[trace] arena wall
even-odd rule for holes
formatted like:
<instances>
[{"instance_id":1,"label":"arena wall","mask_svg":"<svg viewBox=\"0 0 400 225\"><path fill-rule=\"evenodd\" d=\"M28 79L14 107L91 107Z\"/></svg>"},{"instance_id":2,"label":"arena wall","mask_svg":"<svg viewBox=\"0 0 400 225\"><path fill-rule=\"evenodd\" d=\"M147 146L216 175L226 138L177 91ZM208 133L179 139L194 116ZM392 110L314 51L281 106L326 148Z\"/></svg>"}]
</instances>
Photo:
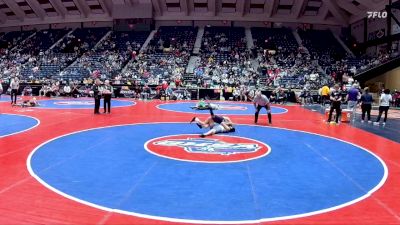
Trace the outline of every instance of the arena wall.
<instances>
[{"instance_id":1,"label":"arena wall","mask_svg":"<svg viewBox=\"0 0 400 225\"><path fill-rule=\"evenodd\" d=\"M397 68L387 72L368 81L366 83L367 86L373 86L379 88L380 83L382 83L384 84L384 88L390 88L388 89L393 90L395 89L400 90L400 67L397 67Z\"/></svg>"}]
</instances>

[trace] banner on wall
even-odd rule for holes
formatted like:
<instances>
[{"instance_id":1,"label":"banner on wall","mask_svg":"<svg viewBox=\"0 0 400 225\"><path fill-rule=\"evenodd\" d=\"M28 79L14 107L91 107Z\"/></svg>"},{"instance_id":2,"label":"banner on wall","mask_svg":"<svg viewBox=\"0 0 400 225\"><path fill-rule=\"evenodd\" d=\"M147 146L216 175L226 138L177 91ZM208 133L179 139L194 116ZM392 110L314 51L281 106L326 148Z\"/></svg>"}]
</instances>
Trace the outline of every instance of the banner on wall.
<instances>
[{"instance_id":1,"label":"banner on wall","mask_svg":"<svg viewBox=\"0 0 400 225\"><path fill-rule=\"evenodd\" d=\"M385 36L385 29L380 29L373 32L370 32L368 35L368 41L376 40L377 39L381 38Z\"/></svg>"}]
</instances>

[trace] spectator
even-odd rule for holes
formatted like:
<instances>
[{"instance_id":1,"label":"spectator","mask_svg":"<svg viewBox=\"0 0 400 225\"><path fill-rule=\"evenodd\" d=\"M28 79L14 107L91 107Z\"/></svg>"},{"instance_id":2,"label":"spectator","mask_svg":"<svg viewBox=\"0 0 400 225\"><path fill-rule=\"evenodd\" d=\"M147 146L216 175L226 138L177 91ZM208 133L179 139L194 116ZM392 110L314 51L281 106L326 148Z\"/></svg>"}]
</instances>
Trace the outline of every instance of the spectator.
<instances>
[{"instance_id":1,"label":"spectator","mask_svg":"<svg viewBox=\"0 0 400 225\"><path fill-rule=\"evenodd\" d=\"M334 109L336 112L336 118L335 120L336 124L339 124L339 119L341 115L341 108L342 94L340 90L340 88L338 84L337 83L334 87L334 89L330 94L331 106L327 123L331 123L332 116Z\"/></svg>"},{"instance_id":2,"label":"spectator","mask_svg":"<svg viewBox=\"0 0 400 225\"><path fill-rule=\"evenodd\" d=\"M347 95L346 96L347 105L347 109L352 111L352 120L355 120L355 112L358 100L360 99L360 93L357 85L352 85L352 86L348 91Z\"/></svg>"},{"instance_id":3,"label":"spectator","mask_svg":"<svg viewBox=\"0 0 400 225\"><path fill-rule=\"evenodd\" d=\"M384 111L385 114L384 117L384 122L381 124L383 125L387 124L386 123L388 111L390 106L390 102L392 101L392 97L389 89L385 89L383 93L381 95L379 101L379 114L377 118L376 122L374 122L374 125L379 125L380 119Z\"/></svg>"},{"instance_id":4,"label":"spectator","mask_svg":"<svg viewBox=\"0 0 400 225\"><path fill-rule=\"evenodd\" d=\"M361 97L360 99L362 112L362 118L361 122L363 123L365 118L365 114L367 114L368 123L371 123L370 113L372 108L373 98L371 94L369 92L369 88L367 87L365 88L364 89L364 93Z\"/></svg>"}]
</instances>

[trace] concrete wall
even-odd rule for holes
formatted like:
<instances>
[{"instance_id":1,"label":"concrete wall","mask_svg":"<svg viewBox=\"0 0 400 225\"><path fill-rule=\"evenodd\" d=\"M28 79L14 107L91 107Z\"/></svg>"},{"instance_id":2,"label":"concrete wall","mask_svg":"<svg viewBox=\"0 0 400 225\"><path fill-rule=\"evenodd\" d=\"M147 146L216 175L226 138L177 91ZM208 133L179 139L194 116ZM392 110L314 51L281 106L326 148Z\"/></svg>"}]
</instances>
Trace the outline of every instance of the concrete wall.
<instances>
[{"instance_id":1,"label":"concrete wall","mask_svg":"<svg viewBox=\"0 0 400 225\"><path fill-rule=\"evenodd\" d=\"M79 28L81 27L81 23L59 23L55 24L52 24L52 28L55 29L61 29L68 28L72 29Z\"/></svg>"},{"instance_id":2,"label":"concrete wall","mask_svg":"<svg viewBox=\"0 0 400 225\"><path fill-rule=\"evenodd\" d=\"M172 21L155 21L155 25L157 29L158 27L163 26L192 26L193 24L193 23L190 19L189 21L187 20L184 21L180 20L176 20Z\"/></svg>"},{"instance_id":3,"label":"concrete wall","mask_svg":"<svg viewBox=\"0 0 400 225\"><path fill-rule=\"evenodd\" d=\"M351 33L354 38L355 38L358 43L363 43L364 41L364 22L365 21L361 20L357 22L356 22L351 25Z\"/></svg>"},{"instance_id":4,"label":"concrete wall","mask_svg":"<svg viewBox=\"0 0 400 225\"><path fill-rule=\"evenodd\" d=\"M271 25L272 23L267 22L253 21L255 22L249 21L236 21L232 23L235 25L233 26L238 27L271 27Z\"/></svg>"},{"instance_id":5,"label":"concrete wall","mask_svg":"<svg viewBox=\"0 0 400 225\"><path fill-rule=\"evenodd\" d=\"M50 27L50 25L48 24L43 24L41 25L28 25L22 26L22 29L25 31L34 30L34 29L38 30L42 30L49 29Z\"/></svg>"},{"instance_id":6,"label":"concrete wall","mask_svg":"<svg viewBox=\"0 0 400 225\"><path fill-rule=\"evenodd\" d=\"M339 26L325 25L321 25L315 24L314 26L313 24L313 29L318 30L328 30L328 29L332 31L334 33L338 35L342 34L341 33L341 27Z\"/></svg>"},{"instance_id":7,"label":"concrete wall","mask_svg":"<svg viewBox=\"0 0 400 225\"><path fill-rule=\"evenodd\" d=\"M111 21L102 21L96 22L98 21L95 21L91 22L85 22L83 23L83 27L87 28L102 27L113 27L113 22Z\"/></svg>"},{"instance_id":8,"label":"concrete wall","mask_svg":"<svg viewBox=\"0 0 400 225\"><path fill-rule=\"evenodd\" d=\"M17 31L21 31L21 27L17 26L13 27L10 27L0 28L0 32L6 32Z\"/></svg>"},{"instance_id":9,"label":"concrete wall","mask_svg":"<svg viewBox=\"0 0 400 225\"><path fill-rule=\"evenodd\" d=\"M383 83L385 89L386 88L390 88L388 89L393 90L395 89L400 90L400 67L397 68L392 70L382 75L372 79L366 82L366 84L369 84L369 86L376 84Z\"/></svg>"},{"instance_id":10,"label":"concrete wall","mask_svg":"<svg viewBox=\"0 0 400 225\"><path fill-rule=\"evenodd\" d=\"M204 27L208 25L215 26L229 26L230 28L232 21L223 20L217 21L208 21L204 20L206 21L196 21L195 20L194 25L200 27Z\"/></svg>"}]
</instances>

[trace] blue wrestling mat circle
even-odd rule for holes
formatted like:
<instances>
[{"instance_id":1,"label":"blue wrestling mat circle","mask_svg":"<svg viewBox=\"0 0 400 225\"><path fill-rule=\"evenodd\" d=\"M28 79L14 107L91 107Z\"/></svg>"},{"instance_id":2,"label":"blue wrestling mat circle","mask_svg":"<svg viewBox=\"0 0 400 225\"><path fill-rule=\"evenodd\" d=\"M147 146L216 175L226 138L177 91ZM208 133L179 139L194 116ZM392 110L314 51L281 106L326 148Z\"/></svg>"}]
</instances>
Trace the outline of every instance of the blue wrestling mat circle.
<instances>
[{"instance_id":1,"label":"blue wrestling mat circle","mask_svg":"<svg viewBox=\"0 0 400 225\"><path fill-rule=\"evenodd\" d=\"M78 98L76 99L61 99L41 100L37 102L41 105L35 108L57 109L93 109L94 107L94 99L92 98ZM117 107L125 107L135 105L136 103L132 101L124 100L118 100L112 99L111 102L111 106L112 108ZM100 107L101 109L103 106L103 100L101 100Z\"/></svg>"},{"instance_id":2,"label":"blue wrestling mat circle","mask_svg":"<svg viewBox=\"0 0 400 225\"><path fill-rule=\"evenodd\" d=\"M38 126L40 122L35 118L27 116L22 115L8 114L4 114L0 113L0 138L8 136L26 131L32 129L37 126Z\"/></svg>"},{"instance_id":3,"label":"blue wrestling mat circle","mask_svg":"<svg viewBox=\"0 0 400 225\"><path fill-rule=\"evenodd\" d=\"M66 197L85 204L106 210L137 216L155 219L179 222L210 223L253 223L301 217L330 211L353 204L366 198L384 184L387 177L387 168L383 161L372 153L358 146L336 139L310 133L293 130L269 127L246 125L238 125L235 133L224 134L227 138L222 142L218 134L198 141L196 136L201 132L196 126L182 123L153 123L113 126L82 131L62 136L49 141L36 148L30 155L27 162L30 173L41 183L52 190ZM216 151L222 152L220 157L228 156L244 149L254 150L255 143L268 145L272 151L267 156L241 162L227 163L211 163ZM203 162L184 161L153 154L145 149L149 142L159 146L167 154L176 154L180 147L188 154L201 154ZM228 138L241 138L238 146L231 144Z\"/></svg>"},{"instance_id":4,"label":"blue wrestling mat circle","mask_svg":"<svg viewBox=\"0 0 400 225\"><path fill-rule=\"evenodd\" d=\"M255 115L255 108L253 104L249 103L227 102L210 102L216 105L220 108L213 111L217 114L226 115ZM198 114L209 114L209 110L198 110L190 108L196 106L196 102L178 102L176 103L169 103L161 104L157 106L160 109L169 111L178 112ZM288 110L284 108L275 106L271 106L271 114L282 114L287 112ZM261 108L260 114L267 114L265 108Z\"/></svg>"}]
</instances>

